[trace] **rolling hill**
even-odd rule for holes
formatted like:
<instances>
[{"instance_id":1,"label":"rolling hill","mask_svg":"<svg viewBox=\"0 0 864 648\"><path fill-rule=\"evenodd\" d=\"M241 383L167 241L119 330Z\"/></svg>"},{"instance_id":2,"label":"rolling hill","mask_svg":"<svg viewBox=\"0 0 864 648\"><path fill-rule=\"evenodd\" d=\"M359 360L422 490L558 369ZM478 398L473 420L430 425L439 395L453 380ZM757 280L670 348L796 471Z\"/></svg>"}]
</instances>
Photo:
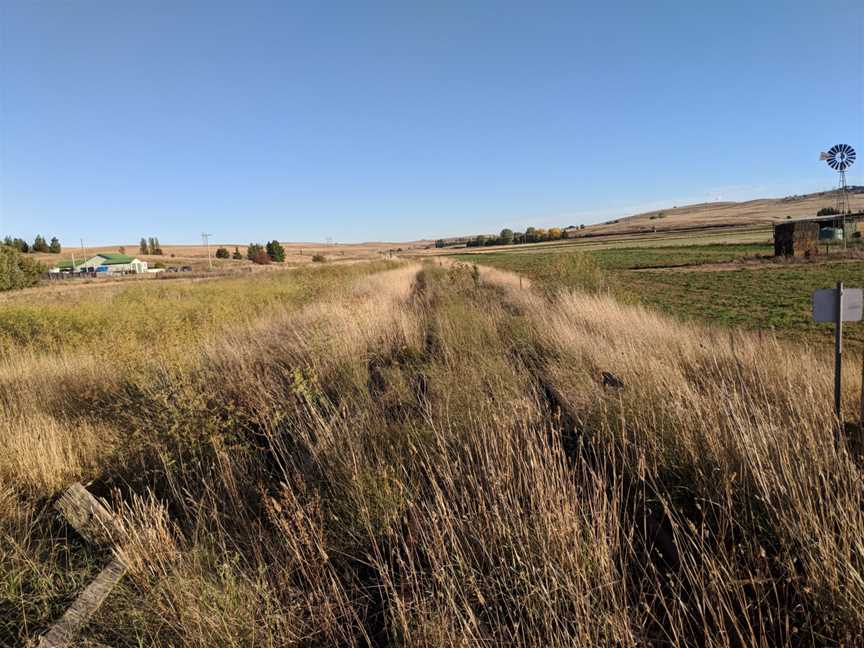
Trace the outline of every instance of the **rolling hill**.
<instances>
[{"instance_id":1,"label":"rolling hill","mask_svg":"<svg viewBox=\"0 0 864 648\"><path fill-rule=\"evenodd\" d=\"M780 198L767 198L741 202L712 202L678 206L642 213L589 226L579 232L580 235L620 234L670 230L763 225L767 226L790 216L794 218L813 216L823 207L834 207L837 191L828 191ZM864 187L851 187L850 192L850 201L853 211L864 211Z\"/></svg>"}]
</instances>

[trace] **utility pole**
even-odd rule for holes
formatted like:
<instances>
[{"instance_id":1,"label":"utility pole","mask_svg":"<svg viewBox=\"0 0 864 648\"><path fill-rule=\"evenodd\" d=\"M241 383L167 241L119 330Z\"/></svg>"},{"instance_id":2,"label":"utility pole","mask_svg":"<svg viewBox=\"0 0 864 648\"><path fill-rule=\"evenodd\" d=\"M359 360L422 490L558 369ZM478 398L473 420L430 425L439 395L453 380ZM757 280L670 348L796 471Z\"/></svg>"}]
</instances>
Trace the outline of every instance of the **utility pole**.
<instances>
[{"instance_id":1,"label":"utility pole","mask_svg":"<svg viewBox=\"0 0 864 648\"><path fill-rule=\"evenodd\" d=\"M209 237L213 235L206 233L202 233L202 238L207 248L208 256L208 265L210 270L212 270L212 261L210 252Z\"/></svg>"}]
</instances>

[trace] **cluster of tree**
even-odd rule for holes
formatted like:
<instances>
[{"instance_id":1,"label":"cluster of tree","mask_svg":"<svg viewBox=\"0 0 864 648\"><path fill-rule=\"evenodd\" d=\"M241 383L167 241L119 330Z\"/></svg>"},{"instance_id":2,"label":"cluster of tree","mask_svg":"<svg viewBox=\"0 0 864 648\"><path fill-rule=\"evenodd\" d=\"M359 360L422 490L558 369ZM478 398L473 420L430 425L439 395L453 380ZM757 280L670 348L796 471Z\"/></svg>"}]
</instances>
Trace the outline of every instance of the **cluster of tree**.
<instances>
[{"instance_id":1,"label":"cluster of tree","mask_svg":"<svg viewBox=\"0 0 864 648\"><path fill-rule=\"evenodd\" d=\"M529 227L524 232L514 232L509 229L503 229L498 236L488 236L480 235L468 241L467 247L479 247L497 245L509 245L531 243L559 240L566 237L563 228L554 227L548 229Z\"/></svg>"},{"instance_id":2,"label":"cluster of tree","mask_svg":"<svg viewBox=\"0 0 864 648\"><path fill-rule=\"evenodd\" d=\"M57 237L52 237L49 244L42 235L37 235L32 245L23 239L6 236L3 240L3 245L9 247L13 248L23 253L33 252L52 253L61 253L61 245Z\"/></svg>"},{"instance_id":3,"label":"cluster of tree","mask_svg":"<svg viewBox=\"0 0 864 648\"><path fill-rule=\"evenodd\" d=\"M143 255L162 255L163 253L158 238L154 237L145 238L141 237L139 245L139 252Z\"/></svg>"},{"instance_id":4,"label":"cluster of tree","mask_svg":"<svg viewBox=\"0 0 864 648\"><path fill-rule=\"evenodd\" d=\"M38 282L40 276L45 270L44 266L33 259L25 256L15 246L3 245L0 249L0 291L22 288L34 285Z\"/></svg>"},{"instance_id":5,"label":"cluster of tree","mask_svg":"<svg viewBox=\"0 0 864 648\"><path fill-rule=\"evenodd\" d=\"M824 216L839 215L840 211L835 208L831 207L825 207L820 209L819 209L816 215L818 217Z\"/></svg>"},{"instance_id":6,"label":"cluster of tree","mask_svg":"<svg viewBox=\"0 0 864 648\"><path fill-rule=\"evenodd\" d=\"M285 252L283 247L276 239L267 243L263 246L256 243L250 243L247 249L247 258L257 264L268 264L272 262L284 263L285 257ZM235 255L238 253L235 249Z\"/></svg>"},{"instance_id":7,"label":"cluster of tree","mask_svg":"<svg viewBox=\"0 0 864 648\"><path fill-rule=\"evenodd\" d=\"M516 232L506 228L502 230L498 236L490 235L479 235L466 241L467 247L478 247L498 245L508 245L551 241L566 238L565 229L576 229L575 225L564 229L555 227L547 229L530 227L523 232ZM443 248L456 243L448 242L439 238L435 243L435 248ZM580 225L577 229L584 229L585 225Z\"/></svg>"}]
</instances>

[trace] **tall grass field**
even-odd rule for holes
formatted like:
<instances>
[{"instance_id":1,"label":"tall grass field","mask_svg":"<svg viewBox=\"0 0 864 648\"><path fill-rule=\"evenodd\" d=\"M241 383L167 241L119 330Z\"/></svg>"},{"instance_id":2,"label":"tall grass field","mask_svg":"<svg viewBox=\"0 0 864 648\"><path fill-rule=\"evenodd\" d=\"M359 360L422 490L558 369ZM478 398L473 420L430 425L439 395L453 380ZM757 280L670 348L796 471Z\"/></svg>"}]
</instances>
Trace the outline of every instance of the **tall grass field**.
<instances>
[{"instance_id":1,"label":"tall grass field","mask_svg":"<svg viewBox=\"0 0 864 648\"><path fill-rule=\"evenodd\" d=\"M590 259L575 257L522 276L456 262L327 264L240 278L73 291L46 304L35 292L0 305L0 645L24 646L41 636L110 559L110 551L84 541L52 507L58 496L76 480L107 501L117 521L112 544L129 572L82 631L80 646L113 646L864 646L864 481L856 426L839 427L831 412L833 368L825 354L808 346L732 328L707 328L616 297L608 273ZM844 411L857 409L861 368L847 365Z\"/></svg>"}]
</instances>

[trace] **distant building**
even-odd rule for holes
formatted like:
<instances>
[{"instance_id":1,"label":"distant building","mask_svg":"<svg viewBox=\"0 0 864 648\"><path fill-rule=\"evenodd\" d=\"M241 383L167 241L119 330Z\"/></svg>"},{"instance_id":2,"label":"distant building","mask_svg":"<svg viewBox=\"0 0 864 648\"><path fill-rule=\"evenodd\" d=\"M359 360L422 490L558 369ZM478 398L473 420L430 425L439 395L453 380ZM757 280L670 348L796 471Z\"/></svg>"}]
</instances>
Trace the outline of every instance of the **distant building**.
<instances>
[{"instance_id":1,"label":"distant building","mask_svg":"<svg viewBox=\"0 0 864 648\"><path fill-rule=\"evenodd\" d=\"M825 253L827 244L833 240L845 240L849 242L861 238L864 231L864 213L836 215L789 220L774 224L774 256L801 257L810 257ZM840 239L834 239L835 234Z\"/></svg>"},{"instance_id":2,"label":"distant building","mask_svg":"<svg viewBox=\"0 0 864 648\"><path fill-rule=\"evenodd\" d=\"M74 269L71 260L59 262L50 272L55 273L83 272L109 275L126 274L135 274L147 272L148 267L147 262L124 254L116 253L99 253L85 260L75 262Z\"/></svg>"}]
</instances>

